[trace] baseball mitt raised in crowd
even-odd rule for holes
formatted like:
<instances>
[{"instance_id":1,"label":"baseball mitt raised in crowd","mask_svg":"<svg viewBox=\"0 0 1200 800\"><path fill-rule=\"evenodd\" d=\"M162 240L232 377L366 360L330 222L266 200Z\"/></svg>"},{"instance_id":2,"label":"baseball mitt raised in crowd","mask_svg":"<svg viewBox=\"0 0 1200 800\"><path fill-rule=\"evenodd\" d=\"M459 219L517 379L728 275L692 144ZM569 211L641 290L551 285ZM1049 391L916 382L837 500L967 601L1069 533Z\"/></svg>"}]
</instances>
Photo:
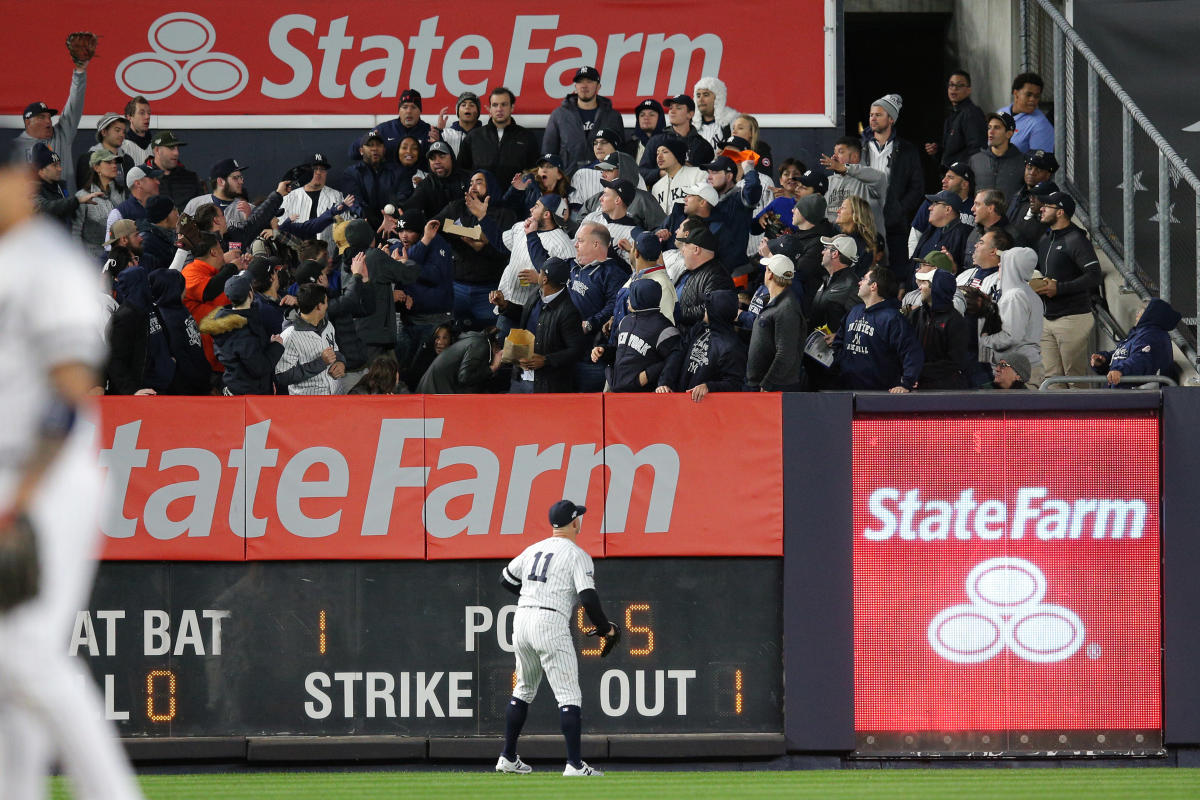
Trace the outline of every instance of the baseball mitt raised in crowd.
<instances>
[{"instance_id":1,"label":"baseball mitt raised in crowd","mask_svg":"<svg viewBox=\"0 0 1200 800\"><path fill-rule=\"evenodd\" d=\"M69 33L66 39L66 46L71 57L76 66L84 66L95 56L99 39L94 33L87 31Z\"/></svg>"},{"instance_id":2,"label":"baseball mitt raised in crowd","mask_svg":"<svg viewBox=\"0 0 1200 800\"><path fill-rule=\"evenodd\" d=\"M0 528L0 612L7 611L37 594L39 583L39 563L36 537L29 519L23 515L17 515Z\"/></svg>"},{"instance_id":3,"label":"baseball mitt raised in crowd","mask_svg":"<svg viewBox=\"0 0 1200 800\"><path fill-rule=\"evenodd\" d=\"M600 648L600 657L606 657L620 641L620 628L612 623L610 633L604 635L600 635L597 628L590 630L587 635L592 636L599 636L601 639Z\"/></svg>"}]
</instances>

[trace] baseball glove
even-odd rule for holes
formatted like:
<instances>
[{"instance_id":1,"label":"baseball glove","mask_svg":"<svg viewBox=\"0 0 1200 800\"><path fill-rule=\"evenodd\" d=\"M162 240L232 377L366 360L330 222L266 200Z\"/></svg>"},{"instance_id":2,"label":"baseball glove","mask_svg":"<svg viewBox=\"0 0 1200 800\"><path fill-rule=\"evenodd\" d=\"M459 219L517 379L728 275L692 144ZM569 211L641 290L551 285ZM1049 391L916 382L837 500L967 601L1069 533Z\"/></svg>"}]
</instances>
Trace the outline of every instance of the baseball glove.
<instances>
[{"instance_id":1,"label":"baseball glove","mask_svg":"<svg viewBox=\"0 0 1200 800\"><path fill-rule=\"evenodd\" d=\"M6 526L0 529L0 612L7 611L37 594L39 583L39 563L36 538L32 525L26 516L18 515Z\"/></svg>"},{"instance_id":2,"label":"baseball glove","mask_svg":"<svg viewBox=\"0 0 1200 800\"><path fill-rule=\"evenodd\" d=\"M592 636L598 636L601 638L600 649L600 657L606 657L620 641L620 630L618 626L612 624L610 633L606 635L600 635L597 629L593 628L587 635Z\"/></svg>"},{"instance_id":3,"label":"baseball glove","mask_svg":"<svg viewBox=\"0 0 1200 800\"><path fill-rule=\"evenodd\" d=\"M84 66L95 56L98 43L98 37L90 31L72 32L66 37L66 46L71 57L76 66Z\"/></svg>"}]
</instances>

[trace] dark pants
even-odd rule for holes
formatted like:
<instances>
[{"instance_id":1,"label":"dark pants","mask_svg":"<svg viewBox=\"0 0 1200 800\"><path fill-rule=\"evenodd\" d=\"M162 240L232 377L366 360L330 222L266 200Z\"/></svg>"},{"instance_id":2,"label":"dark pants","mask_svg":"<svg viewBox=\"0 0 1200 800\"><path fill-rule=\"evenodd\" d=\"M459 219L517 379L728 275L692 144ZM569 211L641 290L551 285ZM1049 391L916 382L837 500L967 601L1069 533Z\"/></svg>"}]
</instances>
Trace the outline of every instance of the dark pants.
<instances>
[{"instance_id":1,"label":"dark pants","mask_svg":"<svg viewBox=\"0 0 1200 800\"><path fill-rule=\"evenodd\" d=\"M497 287L493 286L463 283L454 281L454 318L463 329L483 330L496 323L496 317L492 304L488 300L488 295Z\"/></svg>"}]
</instances>

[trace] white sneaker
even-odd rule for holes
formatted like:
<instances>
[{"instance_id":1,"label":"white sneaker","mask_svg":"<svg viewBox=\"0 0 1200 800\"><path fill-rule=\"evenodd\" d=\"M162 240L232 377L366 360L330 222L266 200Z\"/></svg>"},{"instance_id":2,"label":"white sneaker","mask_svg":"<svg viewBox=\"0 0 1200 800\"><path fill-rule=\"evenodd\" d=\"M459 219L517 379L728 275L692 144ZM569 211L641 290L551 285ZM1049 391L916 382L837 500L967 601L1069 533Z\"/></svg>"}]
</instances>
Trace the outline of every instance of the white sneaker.
<instances>
[{"instance_id":1,"label":"white sneaker","mask_svg":"<svg viewBox=\"0 0 1200 800\"><path fill-rule=\"evenodd\" d=\"M569 777L579 776L598 777L602 777L605 773L590 766L585 762L581 761L581 767L577 768L568 763L564 770L563 775Z\"/></svg>"},{"instance_id":2,"label":"white sneaker","mask_svg":"<svg viewBox=\"0 0 1200 800\"><path fill-rule=\"evenodd\" d=\"M532 772L532 768L523 762L518 755L515 760L510 761L502 754L499 758L496 765L495 770L502 773L523 774L528 774Z\"/></svg>"}]
</instances>

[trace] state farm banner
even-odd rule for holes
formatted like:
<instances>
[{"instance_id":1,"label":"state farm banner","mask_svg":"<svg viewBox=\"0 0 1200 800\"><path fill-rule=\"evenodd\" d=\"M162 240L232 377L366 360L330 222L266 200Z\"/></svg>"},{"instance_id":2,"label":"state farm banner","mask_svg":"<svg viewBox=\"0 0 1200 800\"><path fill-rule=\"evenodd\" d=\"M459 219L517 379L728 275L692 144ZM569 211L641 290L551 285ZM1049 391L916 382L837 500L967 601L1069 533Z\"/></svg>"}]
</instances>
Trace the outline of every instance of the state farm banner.
<instances>
[{"instance_id":1,"label":"state farm banner","mask_svg":"<svg viewBox=\"0 0 1200 800\"><path fill-rule=\"evenodd\" d=\"M855 724L860 751L1108 750L1115 747L1150 748L1161 744L1160 574L1158 420L1148 414L1069 415L1058 416L862 417L853 422L853 505Z\"/></svg>"},{"instance_id":2,"label":"state farm banner","mask_svg":"<svg viewBox=\"0 0 1200 800\"><path fill-rule=\"evenodd\" d=\"M107 537L105 558L131 560L351 559L445 559L510 557L549 533L547 509L564 496L589 506L580 543L594 556L782 555L782 504L713 503L710 485L719 460L732 455L778 498L783 490L777 395L712 395L697 406L687 395L620 398L609 395L176 398L103 398L99 451L111 501L100 526ZM747 433L746 420L772 420L760 433Z\"/></svg>"},{"instance_id":3,"label":"state farm banner","mask_svg":"<svg viewBox=\"0 0 1200 800\"><path fill-rule=\"evenodd\" d=\"M696 404L684 395L663 406L664 395L605 394L605 434L608 481L605 535L607 556L681 555L676 537L688 537L687 556L783 555L782 507L783 503L781 396L775 393L746 394L712 393ZM684 491L670 491L675 484Z\"/></svg>"},{"instance_id":4,"label":"state farm banner","mask_svg":"<svg viewBox=\"0 0 1200 800\"><path fill-rule=\"evenodd\" d=\"M612 0L576 5L534 0L519 4L498 4L484 0L458 0L454 3L394 6L366 0L329 4L305 0L281 5L214 0L199 6L135 0L115 7L78 0L61 0L50 9L37 3L9 3L0 46L39 67L0 87L4 114L17 114L34 99L61 107L70 76L62 40L69 30L91 30L100 36L98 55L89 69L85 114L93 116L122 108L131 95L148 97L160 127L204 127L203 117L220 116L222 127L364 127L395 114L399 94L411 86L424 96L423 112L431 121L444 106L453 114L457 94L470 90L485 98L490 89L504 84L518 96L517 119L537 127L572 89L572 77L579 66L594 65L602 72L602 94L612 98L617 109L629 115L641 99L689 93L700 76L717 76L729 86L729 106L758 115L765 125L832 127L836 120L835 0L797 0L784 6L762 0L739 3L734 11L718 2L663 0L634 4Z\"/></svg>"}]
</instances>

